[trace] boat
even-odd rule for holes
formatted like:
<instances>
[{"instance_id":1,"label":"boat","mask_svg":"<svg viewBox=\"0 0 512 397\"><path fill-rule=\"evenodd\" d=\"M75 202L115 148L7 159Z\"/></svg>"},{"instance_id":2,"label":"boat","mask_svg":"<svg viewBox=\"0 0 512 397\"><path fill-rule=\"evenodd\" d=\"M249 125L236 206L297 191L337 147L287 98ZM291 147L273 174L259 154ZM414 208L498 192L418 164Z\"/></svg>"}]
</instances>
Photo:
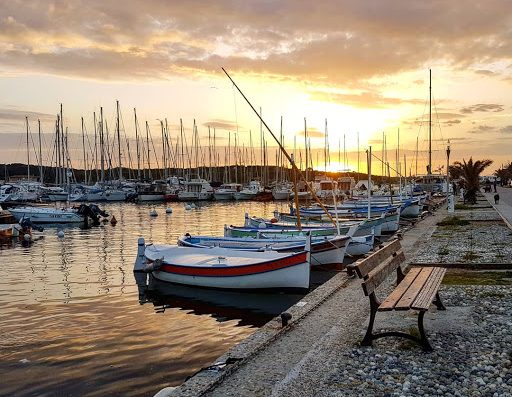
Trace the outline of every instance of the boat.
<instances>
[{"instance_id":1,"label":"boat","mask_svg":"<svg viewBox=\"0 0 512 397\"><path fill-rule=\"evenodd\" d=\"M32 222L37 223L80 223L84 222L84 217L78 213L77 209L67 208L58 209L60 208L38 207L27 206L23 207L11 208L10 211L17 221L19 221L23 218L30 218Z\"/></svg>"},{"instance_id":2,"label":"boat","mask_svg":"<svg viewBox=\"0 0 512 397\"><path fill-rule=\"evenodd\" d=\"M236 193L241 191L242 189L242 185L237 183L225 183L227 184L222 184L219 188L215 189L213 195L216 201L217 200L231 200L235 199L235 195Z\"/></svg>"},{"instance_id":3,"label":"boat","mask_svg":"<svg viewBox=\"0 0 512 397\"><path fill-rule=\"evenodd\" d=\"M178 245L187 247L204 248L219 247L239 250L256 251L296 252L305 250L306 237L299 236L284 238L260 238L244 237L240 238L226 237L198 236L193 236L187 233L178 239ZM350 236L346 235L337 235L330 237L321 237L313 238L311 244L311 266L341 264L344 258L346 248L350 241Z\"/></svg>"},{"instance_id":4,"label":"boat","mask_svg":"<svg viewBox=\"0 0 512 397\"><path fill-rule=\"evenodd\" d=\"M274 199L277 200L289 200L293 191L292 187L290 183L281 183L272 189L272 194Z\"/></svg>"},{"instance_id":5,"label":"boat","mask_svg":"<svg viewBox=\"0 0 512 397\"><path fill-rule=\"evenodd\" d=\"M204 179L199 178L197 179L192 179L188 181L184 182L184 186L183 190L178 193L178 200L183 201L210 200L213 196L213 189L210 184Z\"/></svg>"},{"instance_id":6,"label":"boat","mask_svg":"<svg viewBox=\"0 0 512 397\"><path fill-rule=\"evenodd\" d=\"M263 191L263 190L259 181L255 180L251 181L250 181L248 185L241 190L236 192L235 191L234 198L237 200L250 200L255 199L258 194Z\"/></svg>"},{"instance_id":7,"label":"boat","mask_svg":"<svg viewBox=\"0 0 512 397\"><path fill-rule=\"evenodd\" d=\"M255 252L216 247L207 249L183 247L175 245L158 245L150 244L146 246L144 238L140 237L138 241L138 252L133 271L143 271L150 272L157 280L200 287L227 289L232 290L247 289L251 290L262 289L308 289L310 277L310 242L306 244L307 250L293 253L281 253L273 251Z\"/></svg>"},{"instance_id":8,"label":"boat","mask_svg":"<svg viewBox=\"0 0 512 397\"><path fill-rule=\"evenodd\" d=\"M352 256L360 256L365 255L373 249L374 245L374 234L370 234L365 236L353 236L351 241L346 250L346 254Z\"/></svg>"}]
</instances>

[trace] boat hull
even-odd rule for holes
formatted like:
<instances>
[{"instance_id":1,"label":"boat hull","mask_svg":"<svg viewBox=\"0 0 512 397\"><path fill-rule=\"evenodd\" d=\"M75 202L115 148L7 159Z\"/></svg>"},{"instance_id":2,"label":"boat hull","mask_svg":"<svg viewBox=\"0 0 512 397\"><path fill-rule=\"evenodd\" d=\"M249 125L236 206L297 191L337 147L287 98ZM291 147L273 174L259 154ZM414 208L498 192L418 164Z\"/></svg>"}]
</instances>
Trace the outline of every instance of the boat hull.
<instances>
[{"instance_id":1,"label":"boat hull","mask_svg":"<svg viewBox=\"0 0 512 397\"><path fill-rule=\"evenodd\" d=\"M179 247L161 250L154 246L147 246L145 252L145 256L149 262L159 259L160 254L164 257L163 263L159 269L151 273L158 280L180 284L202 287L234 290L239 289L305 289L309 288L310 265L307 259L308 255L305 251L293 254L281 254L273 252L244 252L220 248L202 249Z\"/></svg>"}]
</instances>

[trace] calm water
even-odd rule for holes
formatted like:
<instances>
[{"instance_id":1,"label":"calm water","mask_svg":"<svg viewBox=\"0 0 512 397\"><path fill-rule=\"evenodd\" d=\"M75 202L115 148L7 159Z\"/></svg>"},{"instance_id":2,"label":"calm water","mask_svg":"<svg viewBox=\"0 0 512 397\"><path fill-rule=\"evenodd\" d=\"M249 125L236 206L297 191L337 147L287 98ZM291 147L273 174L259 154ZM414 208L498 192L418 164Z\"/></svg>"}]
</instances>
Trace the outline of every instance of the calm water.
<instances>
[{"instance_id":1,"label":"calm water","mask_svg":"<svg viewBox=\"0 0 512 397\"><path fill-rule=\"evenodd\" d=\"M298 300L301 296L222 293L151 282L148 291L144 291L146 280L136 280L132 271L139 236L144 236L147 242L174 242L183 232L222 235L224 224L242 224L245 211L254 215L271 216L275 208L286 209L275 203L231 202L206 204L188 212L181 203L172 203L174 214L165 214L166 205L107 204L103 207L118 219L116 227L107 224L87 230L76 228L65 229L65 237L59 240L56 228L47 228L32 245L25 247L20 244L0 247L1 278L0 283L0 396L151 396L161 388L180 384L188 376L210 363L232 346L252 333L260 326ZM156 208L160 216L153 218L148 215L151 208Z\"/></svg>"}]
</instances>

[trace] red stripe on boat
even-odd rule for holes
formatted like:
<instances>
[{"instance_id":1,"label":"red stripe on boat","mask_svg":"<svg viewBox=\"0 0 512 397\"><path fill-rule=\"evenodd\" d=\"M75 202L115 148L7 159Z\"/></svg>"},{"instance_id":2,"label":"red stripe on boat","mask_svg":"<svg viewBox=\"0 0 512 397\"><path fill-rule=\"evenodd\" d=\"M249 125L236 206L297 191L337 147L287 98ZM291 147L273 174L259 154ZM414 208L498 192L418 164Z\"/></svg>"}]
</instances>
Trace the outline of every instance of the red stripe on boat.
<instances>
[{"instance_id":1,"label":"red stripe on boat","mask_svg":"<svg viewBox=\"0 0 512 397\"><path fill-rule=\"evenodd\" d=\"M159 271L176 274L191 276L218 277L240 276L257 274L295 266L307 261L307 252L302 252L295 255L273 261L250 265L216 267L205 267L185 266L169 264L163 264Z\"/></svg>"}]
</instances>

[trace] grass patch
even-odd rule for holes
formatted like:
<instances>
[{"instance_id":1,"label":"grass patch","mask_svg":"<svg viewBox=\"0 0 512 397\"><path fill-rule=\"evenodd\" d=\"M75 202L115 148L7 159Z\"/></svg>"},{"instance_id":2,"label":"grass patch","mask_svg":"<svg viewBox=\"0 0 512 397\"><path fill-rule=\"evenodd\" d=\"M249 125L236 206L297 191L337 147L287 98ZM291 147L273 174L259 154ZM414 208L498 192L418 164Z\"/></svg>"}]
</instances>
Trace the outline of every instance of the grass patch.
<instances>
[{"instance_id":1,"label":"grass patch","mask_svg":"<svg viewBox=\"0 0 512 397\"><path fill-rule=\"evenodd\" d=\"M473 206L467 204L463 204L457 203L454 207L455 210L469 210L473 209Z\"/></svg>"},{"instance_id":2,"label":"grass patch","mask_svg":"<svg viewBox=\"0 0 512 397\"><path fill-rule=\"evenodd\" d=\"M448 216L436 224L439 226L463 226L471 224L468 220L459 218L460 217L454 216Z\"/></svg>"},{"instance_id":3,"label":"grass patch","mask_svg":"<svg viewBox=\"0 0 512 397\"><path fill-rule=\"evenodd\" d=\"M481 256L473 252L468 252L462 256L462 259L467 261L471 261L480 257Z\"/></svg>"},{"instance_id":4,"label":"grass patch","mask_svg":"<svg viewBox=\"0 0 512 397\"><path fill-rule=\"evenodd\" d=\"M442 283L446 285L512 285L512 271L498 272L493 272L489 271L483 272L468 271L466 272L452 272L446 273Z\"/></svg>"}]
</instances>

